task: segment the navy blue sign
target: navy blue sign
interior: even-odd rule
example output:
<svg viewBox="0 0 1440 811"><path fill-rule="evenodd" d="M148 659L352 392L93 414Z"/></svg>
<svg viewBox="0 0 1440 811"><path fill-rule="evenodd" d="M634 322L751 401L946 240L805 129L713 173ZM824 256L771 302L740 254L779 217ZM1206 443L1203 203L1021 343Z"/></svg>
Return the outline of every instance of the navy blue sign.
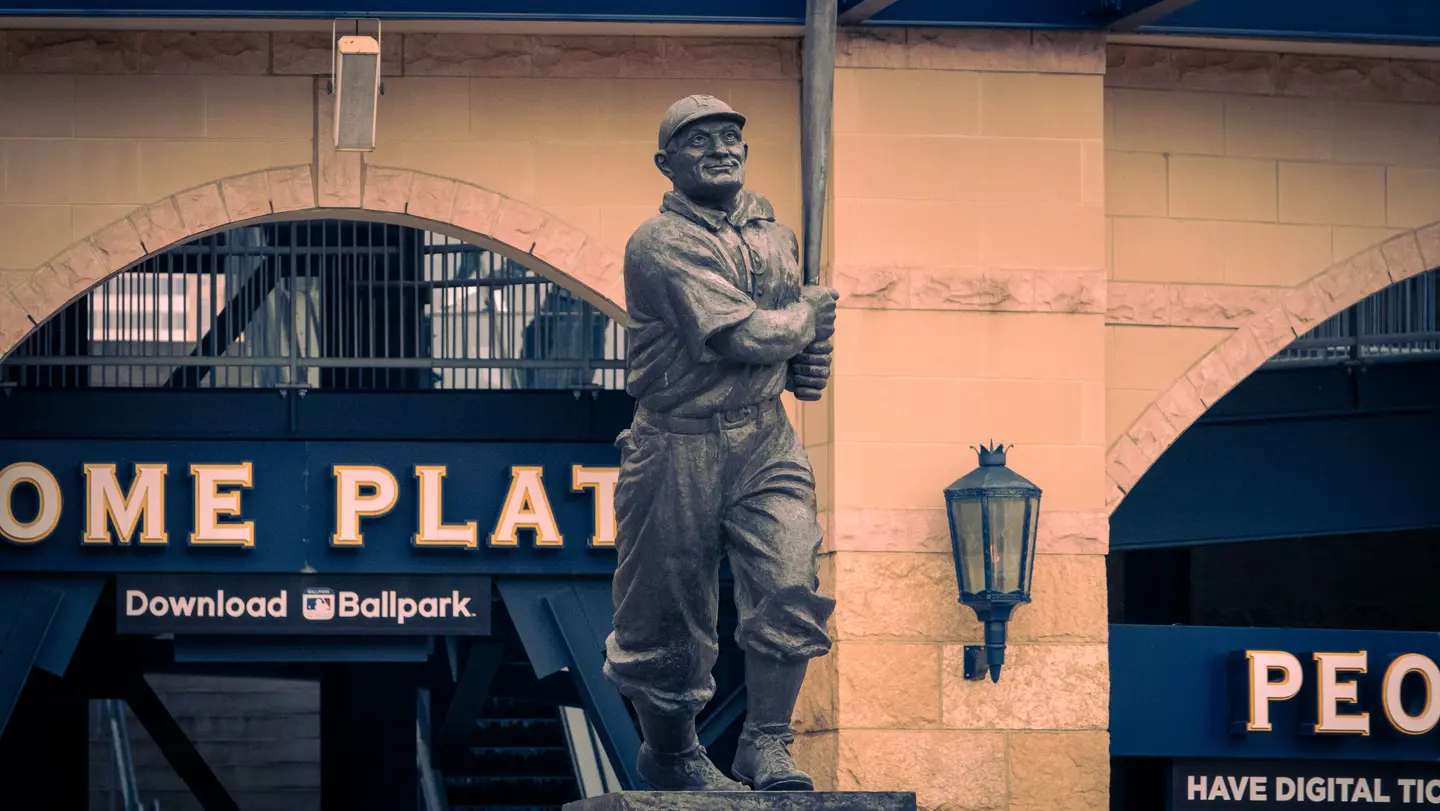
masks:
<svg viewBox="0 0 1440 811"><path fill-rule="evenodd" d="M0 453L0 571L281 573L608 574L614 567L614 493L619 453L608 443L98 441L6 441Z"/></svg>
<svg viewBox="0 0 1440 811"><path fill-rule="evenodd" d="M1115 625L1110 628L1111 705L1111 751L1113 755L1194 758L1391 760L1440 760L1440 695L1440 634L1370 631Z"/></svg>
<svg viewBox="0 0 1440 811"><path fill-rule="evenodd" d="M1440 805L1440 763L1354 761L1278 761L1176 760L1172 765L1168 808L1172 811L1257 811L1301 805L1311 811L1334 811L1380 805L1388 809L1410 809Z"/></svg>
<svg viewBox="0 0 1440 811"><path fill-rule="evenodd" d="M491 586L489 577L479 576L209 575L123 575L117 578L116 597L117 632L127 634L194 634L335 635L339 634L484 635L490 631Z"/></svg>

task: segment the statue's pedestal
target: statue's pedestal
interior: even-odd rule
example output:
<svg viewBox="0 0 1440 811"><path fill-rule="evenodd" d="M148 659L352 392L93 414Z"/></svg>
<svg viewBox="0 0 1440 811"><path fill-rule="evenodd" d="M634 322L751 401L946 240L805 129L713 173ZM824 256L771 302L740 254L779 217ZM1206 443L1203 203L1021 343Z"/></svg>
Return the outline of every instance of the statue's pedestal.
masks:
<svg viewBox="0 0 1440 811"><path fill-rule="evenodd" d="M562 811L916 811L916 801L914 793L898 792L682 792L633 791L613 793L564 805Z"/></svg>

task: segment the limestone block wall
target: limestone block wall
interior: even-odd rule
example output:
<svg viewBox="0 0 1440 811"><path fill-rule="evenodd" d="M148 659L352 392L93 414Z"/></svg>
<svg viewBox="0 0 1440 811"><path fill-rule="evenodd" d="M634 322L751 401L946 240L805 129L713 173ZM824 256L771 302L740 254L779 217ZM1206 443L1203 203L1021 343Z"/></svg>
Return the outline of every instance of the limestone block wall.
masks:
<svg viewBox="0 0 1440 811"><path fill-rule="evenodd" d="M829 481L823 573L837 604L834 653L813 663L799 714L799 751L826 787L915 789L923 809L1101 809L1108 805L1104 474L1105 312L1102 46L1096 37L1036 32L948 32L911 30L843 34L838 57L828 273L842 293L832 394L819 404L803 406L807 442L818 472ZM966 682L962 677L962 647L981 641L972 610L960 605L943 512L942 488L977 464L972 445L991 439L1015 444L1011 465L1045 489L1033 604L1017 610L1001 682Z"/></svg>
<svg viewBox="0 0 1440 811"><path fill-rule="evenodd" d="M1107 267L1110 281L1106 321L1106 444L1111 446L1112 503L1188 423L1268 354L1356 298L1325 295L1323 303L1286 305L1287 296L1337 263L1351 262L1353 269L1333 269L1325 278L1342 287L1364 286L1366 294L1413 271L1396 254L1415 254L1413 245L1393 245L1391 272L1375 245L1440 219L1440 63L1354 57L1109 45L1105 84ZM1255 327L1267 340L1242 342L1235 330L1248 323L1273 323L1278 316L1278 331ZM1223 359L1206 355L1234 335ZM1381 277L1374 285L1363 282L1377 262ZM1286 312L1314 310L1288 325Z"/></svg>

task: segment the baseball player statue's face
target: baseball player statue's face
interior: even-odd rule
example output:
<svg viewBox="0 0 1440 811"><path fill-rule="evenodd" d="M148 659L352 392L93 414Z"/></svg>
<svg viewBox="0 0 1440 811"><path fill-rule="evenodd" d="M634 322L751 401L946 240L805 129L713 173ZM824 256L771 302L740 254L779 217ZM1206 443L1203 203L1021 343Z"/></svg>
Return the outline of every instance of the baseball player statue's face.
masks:
<svg viewBox="0 0 1440 811"><path fill-rule="evenodd" d="M673 182L675 189L696 202L722 208L735 199L744 185L748 145L744 142L740 126L727 119L702 119L687 126L675 135L664 151L656 153L655 162L660 171Z"/></svg>

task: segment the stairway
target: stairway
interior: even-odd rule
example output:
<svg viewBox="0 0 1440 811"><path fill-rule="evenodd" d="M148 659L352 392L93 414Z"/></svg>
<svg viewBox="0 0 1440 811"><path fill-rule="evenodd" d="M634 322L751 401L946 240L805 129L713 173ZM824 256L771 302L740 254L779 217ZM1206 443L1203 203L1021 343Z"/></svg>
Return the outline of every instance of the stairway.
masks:
<svg viewBox="0 0 1440 811"><path fill-rule="evenodd" d="M450 811L557 811L565 803L580 799L580 790L575 776L558 709L554 704L497 697L488 700L481 717L476 720L469 743L445 773L444 783Z"/></svg>

